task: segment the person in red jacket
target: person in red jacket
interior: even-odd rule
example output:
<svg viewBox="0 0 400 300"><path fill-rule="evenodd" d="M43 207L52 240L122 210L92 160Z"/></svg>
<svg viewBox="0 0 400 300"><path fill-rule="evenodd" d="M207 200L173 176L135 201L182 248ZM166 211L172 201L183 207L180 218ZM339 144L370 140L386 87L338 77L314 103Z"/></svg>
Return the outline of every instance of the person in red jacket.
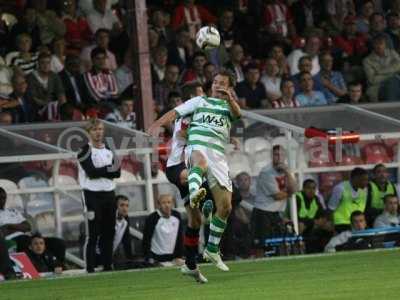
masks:
<svg viewBox="0 0 400 300"><path fill-rule="evenodd" d="M216 24L217 18L209 12L209 10L201 5L195 4L195 0L184 0L183 3L177 6L173 15L171 24L173 29L176 30L183 26L187 26L189 30L192 39L195 39L196 34L202 25L203 24Z"/></svg>

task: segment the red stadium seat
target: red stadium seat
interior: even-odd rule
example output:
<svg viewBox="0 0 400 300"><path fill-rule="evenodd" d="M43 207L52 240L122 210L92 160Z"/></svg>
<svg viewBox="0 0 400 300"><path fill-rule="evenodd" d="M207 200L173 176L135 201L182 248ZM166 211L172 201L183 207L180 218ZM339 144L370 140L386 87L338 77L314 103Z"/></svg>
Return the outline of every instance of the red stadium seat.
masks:
<svg viewBox="0 0 400 300"><path fill-rule="evenodd" d="M342 159L339 163L338 161L338 165L346 166L347 165L359 165L363 164L363 160L359 157L350 155L344 155L343 154Z"/></svg>
<svg viewBox="0 0 400 300"><path fill-rule="evenodd" d="M362 148L362 152L365 164L389 163L393 161L393 157L390 149L383 143L377 143L371 143L366 145Z"/></svg>

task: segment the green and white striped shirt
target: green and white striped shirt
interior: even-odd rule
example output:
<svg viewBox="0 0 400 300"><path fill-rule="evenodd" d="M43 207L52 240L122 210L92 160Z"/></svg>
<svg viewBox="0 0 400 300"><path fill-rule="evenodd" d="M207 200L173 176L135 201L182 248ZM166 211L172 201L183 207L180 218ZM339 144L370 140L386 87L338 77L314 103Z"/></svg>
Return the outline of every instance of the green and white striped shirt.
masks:
<svg viewBox="0 0 400 300"><path fill-rule="evenodd" d="M188 133L188 145L215 150L221 153L225 153L225 146L229 143L231 124L235 119L231 112L230 107L227 101L215 98L201 97L194 97L174 109L181 117L192 115L192 119L190 125Z"/></svg>

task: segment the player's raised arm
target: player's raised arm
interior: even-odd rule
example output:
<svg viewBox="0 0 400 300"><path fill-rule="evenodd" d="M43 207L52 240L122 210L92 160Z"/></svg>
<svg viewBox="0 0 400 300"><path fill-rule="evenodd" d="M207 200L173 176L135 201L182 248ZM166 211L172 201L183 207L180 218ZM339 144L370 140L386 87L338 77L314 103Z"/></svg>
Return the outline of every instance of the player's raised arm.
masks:
<svg viewBox="0 0 400 300"><path fill-rule="evenodd" d="M160 128L163 126L171 124L174 120L178 118L178 115L174 108L157 120L147 129L147 133L152 136L158 136Z"/></svg>
<svg viewBox="0 0 400 300"><path fill-rule="evenodd" d="M224 98L225 98L228 103L229 104L232 115L235 119L237 119L241 117L241 110L239 105L237 101L237 98L232 88L224 89L226 88L219 88L217 91L225 96Z"/></svg>

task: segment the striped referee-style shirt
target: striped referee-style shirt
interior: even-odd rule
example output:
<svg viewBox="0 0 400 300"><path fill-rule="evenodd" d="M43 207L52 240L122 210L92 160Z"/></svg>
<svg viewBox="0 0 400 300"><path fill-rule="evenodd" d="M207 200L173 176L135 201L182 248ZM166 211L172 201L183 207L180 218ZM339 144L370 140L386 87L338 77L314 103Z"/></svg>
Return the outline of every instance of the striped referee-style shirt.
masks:
<svg viewBox="0 0 400 300"><path fill-rule="evenodd" d="M27 60L22 58L21 53L17 51L16 52L12 52L7 55L6 57L6 61L7 65L11 66L15 66L22 70L25 75L29 74L36 69L37 65L38 57L38 53L31 53L30 59Z"/></svg>
<svg viewBox="0 0 400 300"><path fill-rule="evenodd" d="M193 145L195 150L196 148L211 149L223 154L225 153L225 147L229 142L231 125L235 118L231 112L230 107L227 101L219 99L206 97L194 97L183 104L175 108L175 110L181 118L192 114L192 121L191 121L188 133L188 145Z"/></svg>

